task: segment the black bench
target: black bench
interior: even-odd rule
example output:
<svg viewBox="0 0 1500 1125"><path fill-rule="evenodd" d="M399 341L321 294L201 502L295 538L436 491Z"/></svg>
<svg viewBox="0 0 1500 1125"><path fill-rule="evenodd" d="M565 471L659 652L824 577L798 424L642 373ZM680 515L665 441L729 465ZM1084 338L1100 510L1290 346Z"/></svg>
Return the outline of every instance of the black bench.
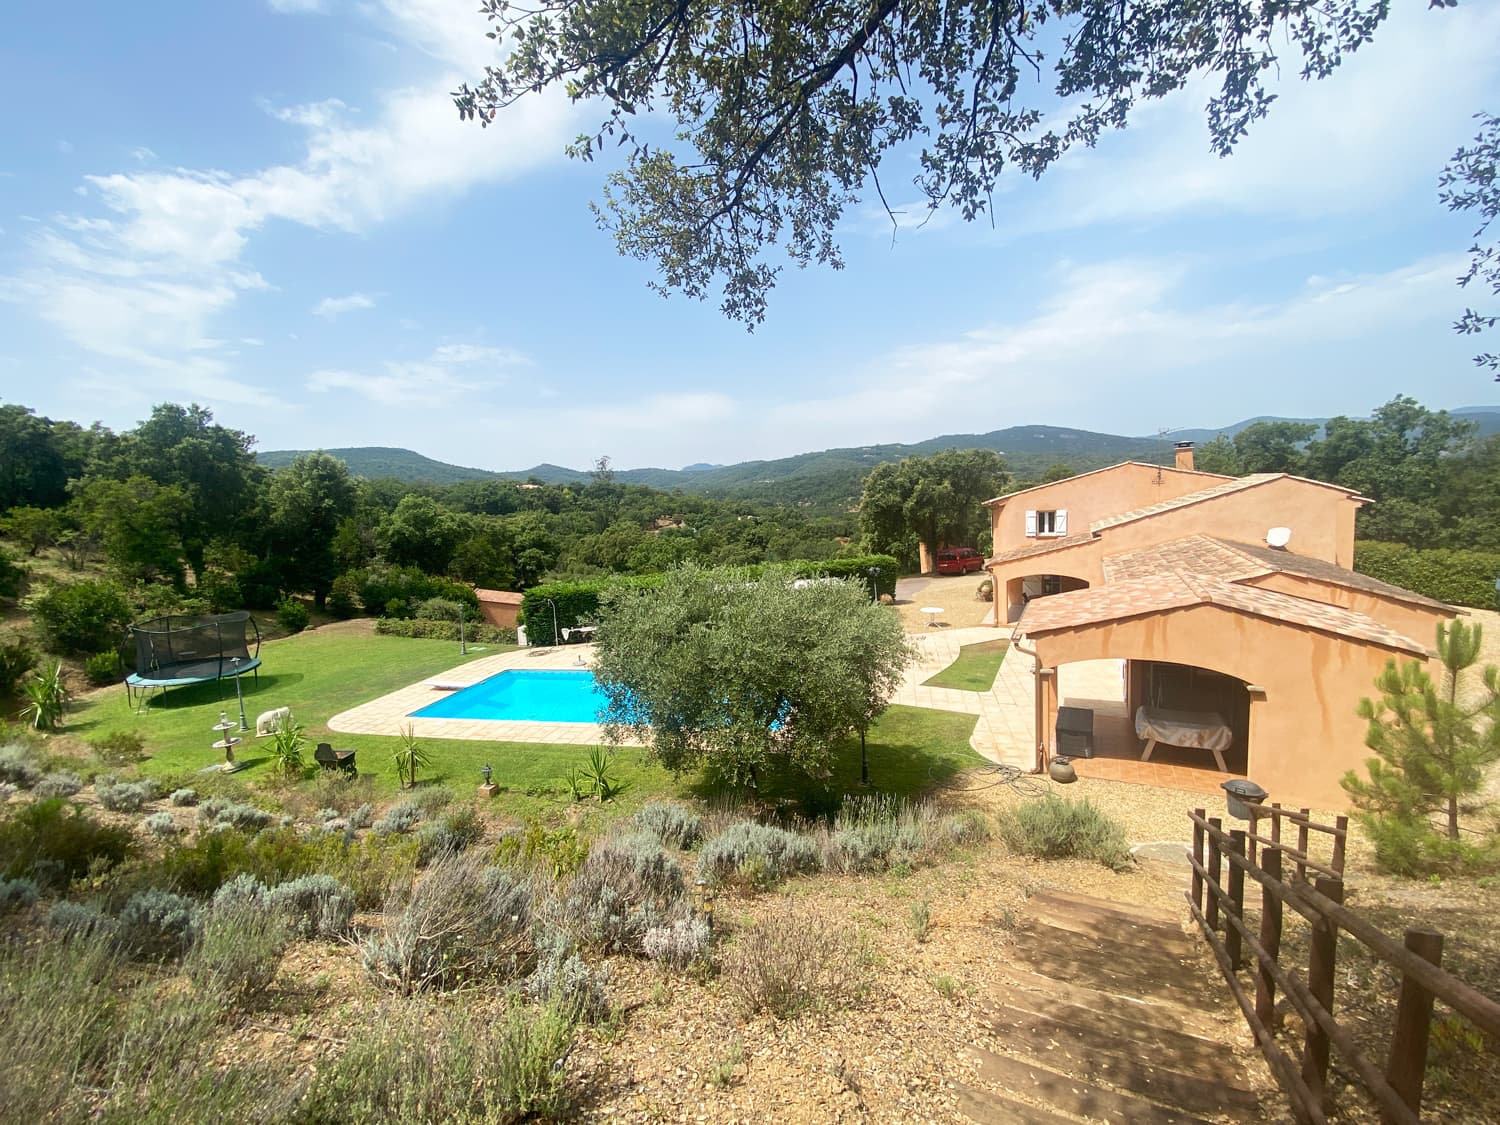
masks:
<svg viewBox="0 0 1500 1125"><path fill-rule="evenodd" d="M352 749L335 749L328 743L319 743L315 749L314 760L325 770L336 769L353 776L357 775L356 760L356 751Z"/></svg>

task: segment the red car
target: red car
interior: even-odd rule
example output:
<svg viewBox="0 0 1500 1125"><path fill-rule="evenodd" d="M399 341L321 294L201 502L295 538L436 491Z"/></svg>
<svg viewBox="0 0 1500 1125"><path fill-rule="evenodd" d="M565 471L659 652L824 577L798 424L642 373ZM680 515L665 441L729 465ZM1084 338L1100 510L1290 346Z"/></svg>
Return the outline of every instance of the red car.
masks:
<svg viewBox="0 0 1500 1125"><path fill-rule="evenodd" d="M936 568L938 575L960 575L977 572L983 569L984 559L976 550L969 548L948 548L938 552Z"/></svg>

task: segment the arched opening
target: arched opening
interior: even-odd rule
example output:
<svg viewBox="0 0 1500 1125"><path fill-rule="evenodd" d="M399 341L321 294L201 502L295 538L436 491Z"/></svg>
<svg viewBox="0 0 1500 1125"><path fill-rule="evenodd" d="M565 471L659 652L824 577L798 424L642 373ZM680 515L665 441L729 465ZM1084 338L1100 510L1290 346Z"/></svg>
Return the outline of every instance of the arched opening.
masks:
<svg viewBox="0 0 1500 1125"><path fill-rule="evenodd" d="M1006 623L1014 623L1020 619L1027 604L1035 599L1089 588L1089 581L1068 575L1046 574L1034 574L1009 578L1005 584L1005 599Z"/></svg>

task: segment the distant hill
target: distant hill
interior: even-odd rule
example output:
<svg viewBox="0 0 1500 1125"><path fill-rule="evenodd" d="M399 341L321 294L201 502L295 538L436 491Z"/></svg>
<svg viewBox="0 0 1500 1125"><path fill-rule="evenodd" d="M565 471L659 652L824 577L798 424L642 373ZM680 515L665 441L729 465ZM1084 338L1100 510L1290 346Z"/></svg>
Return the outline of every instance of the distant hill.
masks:
<svg viewBox="0 0 1500 1125"><path fill-rule="evenodd" d="M1322 425L1325 419L1289 419L1261 416L1218 429L1181 429L1162 437L1123 436L1054 426L1018 426L977 434L950 434L911 444L886 444L825 450L765 461L751 461L729 465L694 464L680 470L653 468L615 470L615 481L729 497L754 498L810 506L847 507L857 500L863 478L878 464L950 449L989 449L1003 454L1016 476L1033 479L1060 461L1079 473L1129 459L1169 463L1174 441L1208 442L1221 433L1231 436L1259 421L1293 421ZM352 475L441 484L483 479L538 480L544 483L586 483L589 472L546 463L521 471L502 472L450 465L404 449L361 447L325 451L345 461ZM1477 423L1483 436L1500 433L1500 407L1466 407L1452 412ZM301 451L283 451L257 453L260 462L273 469L287 464Z"/></svg>

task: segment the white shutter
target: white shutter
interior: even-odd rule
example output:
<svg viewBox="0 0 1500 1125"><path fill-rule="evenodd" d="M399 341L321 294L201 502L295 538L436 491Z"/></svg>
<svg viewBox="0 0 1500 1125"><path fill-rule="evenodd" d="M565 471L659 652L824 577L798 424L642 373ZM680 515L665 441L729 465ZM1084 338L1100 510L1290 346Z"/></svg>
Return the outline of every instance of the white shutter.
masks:
<svg viewBox="0 0 1500 1125"><path fill-rule="evenodd" d="M1037 533L1037 512L1034 510L1027 510L1025 514L1025 533L1026 537L1036 537Z"/></svg>
<svg viewBox="0 0 1500 1125"><path fill-rule="evenodd" d="M1055 514L1055 525L1054 530L1057 535L1062 536L1067 534L1067 510L1058 510Z"/></svg>

